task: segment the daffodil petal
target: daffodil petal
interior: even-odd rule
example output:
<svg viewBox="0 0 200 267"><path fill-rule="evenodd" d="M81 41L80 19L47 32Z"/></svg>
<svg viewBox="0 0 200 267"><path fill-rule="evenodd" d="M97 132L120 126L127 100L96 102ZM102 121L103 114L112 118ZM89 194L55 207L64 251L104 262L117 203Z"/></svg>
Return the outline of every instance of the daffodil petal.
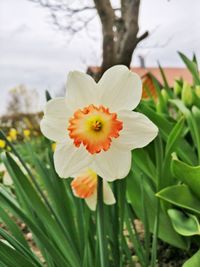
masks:
<svg viewBox="0 0 200 267"><path fill-rule="evenodd" d="M75 110L83 108L91 104L97 104L97 85L95 81L94 81L92 77L84 73L76 71L74 71L69 73L66 86L67 87L66 92L66 100L68 105L71 110L75 111Z"/></svg>
<svg viewBox="0 0 200 267"><path fill-rule="evenodd" d="M87 198L85 200L86 203L91 210L94 211L96 210L97 202L97 191L95 191L94 194Z"/></svg>
<svg viewBox="0 0 200 267"><path fill-rule="evenodd" d="M109 150L100 152L100 153L95 156L92 168L99 176L108 181L113 181L117 179L121 179L127 176L130 170L131 166L131 154L130 150L124 150L120 149L113 143L110 148Z"/></svg>
<svg viewBox="0 0 200 267"><path fill-rule="evenodd" d="M103 181L103 200L105 204L110 205L115 204L116 202L116 200L112 191L108 183L104 180Z"/></svg>
<svg viewBox="0 0 200 267"><path fill-rule="evenodd" d="M156 137L158 133L158 129L156 125L144 115L140 113L136 112L129 111L125 110L127 111L120 111L118 114L119 119L123 121L123 128L121 132L119 137L112 141L120 148L133 150L131 149L140 148L141 148L147 145Z"/></svg>
<svg viewBox="0 0 200 267"><path fill-rule="evenodd" d="M102 77L98 83L99 90L101 91L101 100L102 104L109 108L112 112L124 109L131 110L135 108L139 103L141 98L142 92L142 85L141 80L138 75L132 72L125 66L121 65L117 65L109 69L104 73Z"/></svg>
<svg viewBox="0 0 200 267"><path fill-rule="evenodd" d="M92 160L91 156L84 147L78 147L80 148L75 147L73 143L71 142L67 142L69 143L58 143L54 154L54 162L56 171L61 178L64 178L73 177L78 173L79 173L84 169L88 168Z"/></svg>
<svg viewBox="0 0 200 267"><path fill-rule="evenodd" d="M68 124L68 120L71 115L71 113L67 106L66 99L64 98L56 98L47 102L44 112L44 116L42 120L41 119L40 127L43 134L44 135L51 140L58 142L62 142L66 139L68 134L67 130Z"/></svg>
<svg viewBox="0 0 200 267"><path fill-rule="evenodd" d="M62 97L57 97L59 98L56 98L49 100L46 104L44 111L44 115L50 117L52 117L56 119L66 119L72 114L68 113L70 112L69 108L67 104L66 98Z"/></svg>
<svg viewBox="0 0 200 267"><path fill-rule="evenodd" d="M47 138L56 142L61 142L65 141L68 135L67 128L67 123L65 120L61 119L56 119L52 117L46 117L44 116L40 123L40 128L43 135L47 137Z"/></svg>

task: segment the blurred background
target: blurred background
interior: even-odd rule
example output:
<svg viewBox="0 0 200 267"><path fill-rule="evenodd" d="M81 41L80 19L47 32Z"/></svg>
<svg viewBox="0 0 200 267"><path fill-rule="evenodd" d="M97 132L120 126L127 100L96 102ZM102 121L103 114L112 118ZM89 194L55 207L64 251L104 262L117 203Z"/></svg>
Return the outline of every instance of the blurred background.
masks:
<svg viewBox="0 0 200 267"><path fill-rule="evenodd" d="M130 66L143 77L150 69L157 75L158 61L166 71L169 81L181 76L191 81L177 52L179 50L191 58L194 52L198 60L200 49L200 22L199 17L200 1L196 0L150 0L127 0L123 1L73 0L0 0L0 7L0 115L8 116L19 113L36 113L40 111L45 101L45 89L55 96L64 95L66 78L69 70L78 70L91 73L102 71L114 64L125 64Z"/></svg>

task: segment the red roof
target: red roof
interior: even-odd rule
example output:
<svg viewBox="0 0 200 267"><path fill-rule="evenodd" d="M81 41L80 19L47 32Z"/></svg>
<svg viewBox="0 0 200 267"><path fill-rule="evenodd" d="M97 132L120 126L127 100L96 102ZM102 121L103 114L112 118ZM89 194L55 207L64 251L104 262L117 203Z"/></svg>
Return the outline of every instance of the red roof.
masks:
<svg viewBox="0 0 200 267"><path fill-rule="evenodd" d="M181 77L189 83L192 83L192 76L190 72L185 68L163 68L166 78L170 86L173 86L175 79L180 79ZM159 69L157 68L146 68L134 67L136 68L131 68L133 71L137 73L141 77L150 72L151 73L162 83L163 83L163 80Z"/></svg>
<svg viewBox="0 0 200 267"><path fill-rule="evenodd" d="M180 79L181 77L189 83L192 83L192 76L189 71L185 68L175 68L165 67L167 68L163 68L165 74L168 82L170 86L174 86L173 85L175 79ZM162 77L160 72L159 68L153 67L144 68L138 67L132 67L131 70L137 73L141 77L150 72L162 83L163 83ZM89 70L94 73L96 73L98 72L100 68L98 67L89 67Z"/></svg>

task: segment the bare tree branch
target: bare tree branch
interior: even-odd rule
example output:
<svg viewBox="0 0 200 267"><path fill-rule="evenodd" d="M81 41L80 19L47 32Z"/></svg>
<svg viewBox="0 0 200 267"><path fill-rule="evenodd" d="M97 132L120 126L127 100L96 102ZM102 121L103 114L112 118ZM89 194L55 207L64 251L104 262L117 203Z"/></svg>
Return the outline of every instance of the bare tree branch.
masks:
<svg viewBox="0 0 200 267"><path fill-rule="evenodd" d="M110 0L94 0L95 6L99 15L102 24L103 44L103 57L102 68L102 72L104 71L113 65L114 59L114 49L115 51L114 42L114 33L113 29L115 18L115 14L110 2Z"/></svg>
<svg viewBox="0 0 200 267"><path fill-rule="evenodd" d="M74 1L66 0L28 0L40 5L41 6L48 9L54 26L55 26L60 30L72 36L84 30L87 32L87 28L98 14L102 28L103 42L102 46L103 50L101 72L102 73L110 67L116 64L123 64L129 67L131 62L133 52L137 45L148 36L148 32L144 32L141 36L137 37L139 29L138 21L140 2L140 0L120 0L119 5L112 5L111 0L72 0Z"/></svg>

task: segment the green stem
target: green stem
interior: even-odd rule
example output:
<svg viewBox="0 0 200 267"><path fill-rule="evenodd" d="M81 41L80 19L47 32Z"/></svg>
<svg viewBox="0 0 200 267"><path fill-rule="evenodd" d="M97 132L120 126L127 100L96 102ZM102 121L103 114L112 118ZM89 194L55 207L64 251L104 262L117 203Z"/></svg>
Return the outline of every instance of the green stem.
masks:
<svg viewBox="0 0 200 267"><path fill-rule="evenodd" d="M98 183L97 202L97 235L99 248L100 262L100 267L106 267L107 265L107 256L106 254L107 250L106 241L105 228L104 217L104 213L103 194L103 181L99 176L98 179Z"/></svg>
<svg viewBox="0 0 200 267"><path fill-rule="evenodd" d="M162 140L160 136L159 134L155 141L155 153L156 157L157 173L157 189L156 187L157 193L161 188L161 183L162 171L163 153L163 149ZM160 201L157 197L156 202L156 215L154 225L153 237L152 248L151 267L155 267L156 266L157 256L157 243L158 239L159 225L160 205Z"/></svg>

